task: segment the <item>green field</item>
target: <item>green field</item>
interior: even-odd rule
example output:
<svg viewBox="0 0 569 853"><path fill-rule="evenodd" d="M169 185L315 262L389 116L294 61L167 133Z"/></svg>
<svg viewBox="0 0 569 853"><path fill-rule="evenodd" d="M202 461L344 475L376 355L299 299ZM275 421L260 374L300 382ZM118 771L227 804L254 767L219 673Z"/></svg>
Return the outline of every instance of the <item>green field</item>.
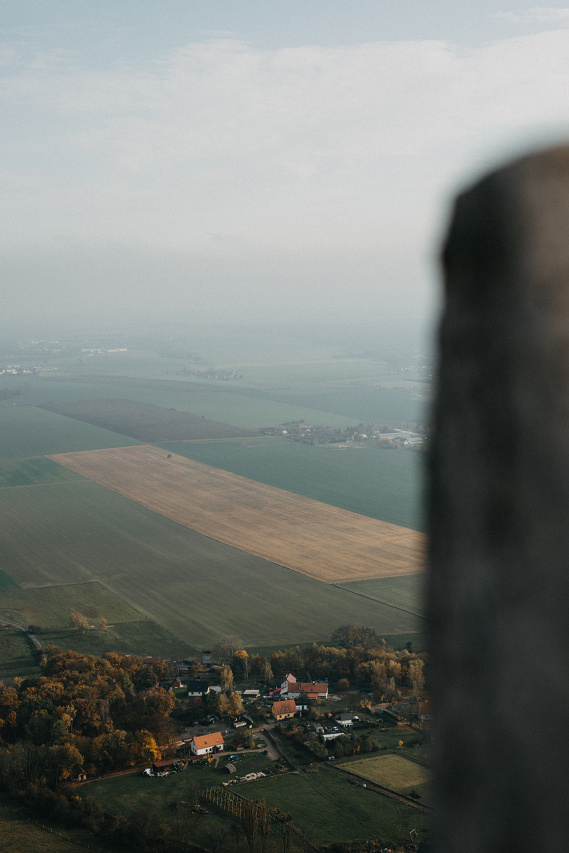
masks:
<svg viewBox="0 0 569 853"><path fill-rule="evenodd" d="M15 677L29 677L40 673L39 667L31 643L22 632L12 628L0 626L0 681L10 682Z"/></svg>
<svg viewBox="0 0 569 853"><path fill-rule="evenodd" d="M0 620L10 621L25 627L32 624L42 629L38 636L43 645L54 645L87 653L101 655L109 651L143 655L158 655L177 659L188 653L188 646L164 627L148 619L99 583L87 583L24 589L18 588L3 591L0 601ZM9 629L3 629L4 645L0 644L0 678L10 679L35 668L33 649L20 632L14 631L10 647L7 640ZM88 618L93 628L84 632L73 630L70 626L70 612L80 612ZM97 624L102 617L108 621L107 630L99 630Z"/></svg>
<svg viewBox="0 0 569 853"><path fill-rule="evenodd" d="M423 830L422 839L429 833L429 819L407 806L351 784L347 778L326 768L319 768L315 772L274 776L235 786L234 792L242 796L253 798L264 798L270 806L292 813L295 825L306 831L311 842L317 844L366 838L390 841L407 837L412 828ZM157 779L146 779L139 775L132 774L92 782L79 789L82 795L99 800L110 811L126 814L153 808L162 811L174 803L191 801L197 788L219 783L224 778L218 770L196 767L179 774ZM240 756L237 765L240 774L263 768L262 757L254 755L244 761ZM211 821L220 819L211 812L202 824L202 832L206 832Z"/></svg>
<svg viewBox="0 0 569 853"><path fill-rule="evenodd" d="M3 519L0 537L6 572L21 586L76 584L97 580L124 601L189 645L201 647L227 634L236 634L245 645L279 644L327 639L340 624L366 624L384 634L419 631L422 620L408 613L312 579L195 533L85 479L38 486L16 487L0 490L0 509Z"/></svg>
<svg viewBox="0 0 569 853"><path fill-rule="evenodd" d="M340 583L337 586L350 592L381 602L385 602L421 616L425 616L425 608L423 591L425 580L424 575L419 574L405 576Z"/></svg>
<svg viewBox="0 0 569 853"><path fill-rule="evenodd" d="M19 586L9 575L7 575L4 571L0 570L0 590L4 590L14 588Z"/></svg>
<svg viewBox="0 0 569 853"><path fill-rule="evenodd" d="M411 829L417 828L424 839L429 832L431 823L428 818L403 804L353 785L348 778L327 768L321 768L315 773L289 774L285 776L258 780L250 786L239 786L237 791L253 798L264 798L269 805L292 813L295 824L309 830L311 840L319 844L360 839L381 839L389 842L408 837Z"/></svg>
<svg viewBox="0 0 569 853"><path fill-rule="evenodd" d="M425 529L422 507L422 477L425 455L405 450L385 450L374 448L349 449L338 451L330 447L304 444L277 437L213 442L168 442L159 445L171 452L280 488L354 512L421 531Z"/></svg>
<svg viewBox="0 0 569 853"><path fill-rule="evenodd" d="M396 426L403 422L414 422L425 418L425 402L414 392L397 388L376 387L374 379L366 383L353 387L332 389L321 392L317 389L310 388L303 394L282 395L281 400L292 405L306 405L309 398L313 407L355 419L364 423Z"/></svg>
<svg viewBox="0 0 569 853"><path fill-rule="evenodd" d="M118 376L115 381L93 381L95 377L62 377L58 380L37 378L31 387L17 399L28 404L46 405L53 401L60 402L85 401L127 397L132 400L193 413L198 416L244 428L255 428L303 419L310 423L340 427L349 427L361 420L317 409L306 400L303 404L283 402L273 393L239 384L229 386L223 383L189 382L181 378L151 381Z"/></svg>
<svg viewBox="0 0 569 853"><path fill-rule="evenodd" d="M15 405L8 401L0 404L0 433L2 437L2 458L14 457L18 458L35 457L46 454L123 446L138 443L133 440L97 427L68 418L19 402Z"/></svg>
<svg viewBox="0 0 569 853"><path fill-rule="evenodd" d="M29 485L54 482L59 480L76 478L75 474L43 456L28 458L8 458L0 459L0 488L4 487Z"/></svg>
<svg viewBox="0 0 569 853"><path fill-rule="evenodd" d="M0 601L0 618L23 625L34 624L45 630L52 629L60 629L69 625L69 614L74 611L80 612L92 621L105 617L110 625L143 621L145 617L98 582L71 584L60 586L49 586L25 589L18 588L4 592Z"/></svg>
<svg viewBox="0 0 569 853"><path fill-rule="evenodd" d="M429 769L399 754L388 754L384 755L377 755L346 762L338 763L338 766L360 777L399 793L408 796L414 791L421 795L421 800L428 804L430 796L432 773Z"/></svg>
<svg viewBox="0 0 569 853"><path fill-rule="evenodd" d="M0 800L0 832L2 853L83 853L87 850L97 853L109 853L116 850L115 846L108 844L89 833L79 830L72 830L56 824L51 824L44 818L40 818L29 810L15 807L11 801Z"/></svg>
<svg viewBox="0 0 569 853"><path fill-rule="evenodd" d="M157 413L162 419L189 413L201 420L254 428L304 419L307 423L346 427L371 420L386 424L419 417L424 387L393 371L378 355L379 344L371 330L367 337L344 330L203 329L199 324L179 334L169 329L161 340L134 332L127 341L112 333L102 337L109 347L128 346L128 352L84 354L75 343L45 357L30 349L28 364L53 367L39 374L1 377L1 387L21 393L0 403L1 462L0 467L0 546L3 556L0 584L4 596L20 584L30 596L27 605L4 602L4 612L13 612L20 621L42 625L61 645L74 644L100 651L113 642L121 649L143 650L206 645L231 632L249 646L282 646L296 642L327 641L335 628L346 623L370 625L383 636L406 637L424 629L416 577L364 582L333 587L249 555L184 528L102 488L43 458L47 454L123 446L138 443L130 436L39 408L43 405L86 404L100 408L101 424L127 430L123 423L105 417L104 407L117 411L120 398L161 408ZM267 437L259 438L171 443L160 446L202 462L363 515L424 531L422 474L423 454L367 448L342 451ZM69 631L68 610L90 610L113 623L104 636L95 631L79 636ZM101 588L138 615L112 619L100 602ZM214 366L238 372L241 378L224 382L200 376L195 372ZM65 586L86 594L74 603L65 597ZM26 364L26 357L16 354L13 363ZM44 594L31 606L33 591Z"/></svg>
<svg viewBox="0 0 569 853"><path fill-rule="evenodd" d="M251 434L247 430L210 420L188 412L179 412L174 409L122 398L107 400L95 400L45 404L45 408L58 414L84 422L146 442L174 440L226 439Z"/></svg>

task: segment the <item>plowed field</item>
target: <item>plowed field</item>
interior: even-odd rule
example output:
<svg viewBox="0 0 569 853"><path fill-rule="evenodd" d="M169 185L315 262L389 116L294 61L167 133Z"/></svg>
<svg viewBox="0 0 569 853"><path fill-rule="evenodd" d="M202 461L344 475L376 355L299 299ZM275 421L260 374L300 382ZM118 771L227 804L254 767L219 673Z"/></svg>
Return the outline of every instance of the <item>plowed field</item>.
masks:
<svg viewBox="0 0 569 853"><path fill-rule="evenodd" d="M425 544L425 536L415 531L353 513L172 454L152 446L141 445L128 447L50 455L50 459L172 520L211 538L327 583L409 574L422 569Z"/></svg>

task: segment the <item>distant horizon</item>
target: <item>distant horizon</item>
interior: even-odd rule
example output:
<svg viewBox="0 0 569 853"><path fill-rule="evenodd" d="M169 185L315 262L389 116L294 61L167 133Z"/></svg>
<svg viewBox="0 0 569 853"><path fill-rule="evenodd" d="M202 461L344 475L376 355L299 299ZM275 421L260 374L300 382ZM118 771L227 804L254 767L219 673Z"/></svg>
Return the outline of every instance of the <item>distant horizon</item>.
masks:
<svg viewBox="0 0 569 853"><path fill-rule="evenodd" d="M69 0L0 1L4 13L0 39L3 125L0 213L4 225L0 269L3 326L45 323L83 324L85 315L100 323L192 317L204 322L368 323L371 317L383 328L416 328L419 336L431 335L440 305L439 252L456 192L496 165L529 150L569 139L569 8L559 5L526 7L513 0L482 0L471 8L443 0L409 0L401 6L385 0L313 0L240 1L132 0L128 2Z"/></svg>

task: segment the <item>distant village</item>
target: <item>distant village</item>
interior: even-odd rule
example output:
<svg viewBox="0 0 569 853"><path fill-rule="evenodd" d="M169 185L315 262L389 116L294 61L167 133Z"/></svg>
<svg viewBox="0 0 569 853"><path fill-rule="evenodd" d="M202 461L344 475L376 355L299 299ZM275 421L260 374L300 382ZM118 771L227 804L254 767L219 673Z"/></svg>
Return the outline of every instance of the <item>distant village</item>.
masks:
<svg viewBox="0 0 569 853"><path fill-rule="evenodd" d="M371 424L365 425L361 423L351 428L337 428L326 426L307 425L305 420L286 423L278 426L272 426L261 428L260 432L265 435L280 435L288 439L298 442L315 445L328 445L338 450L353 447L371 446L375 447L396 449L401 447L418 449L425 445L428 434L428 427L418 423L405 423L395 427L388 425L382 425L375 427Z"/></svg>

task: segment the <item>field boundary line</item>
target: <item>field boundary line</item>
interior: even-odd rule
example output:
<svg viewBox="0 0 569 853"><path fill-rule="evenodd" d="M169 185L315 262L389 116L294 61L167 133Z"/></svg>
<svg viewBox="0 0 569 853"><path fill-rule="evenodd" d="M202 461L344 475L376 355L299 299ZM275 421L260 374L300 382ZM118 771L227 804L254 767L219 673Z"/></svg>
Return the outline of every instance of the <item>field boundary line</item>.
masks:
<svg viewBox="0 0 569 853"><path fill-rule="evenodd" d="M340 766L330 766L329 769L333 772L342 773L352 781L360 786L373 791L389 798L397 800L424 813L432 814L434 810L432 807L422 804L411 798L355 774L347 770Z"/></svg>
<svg viewBox="0 0 569 853"><path fill-rule="evenodd" d="M348 589L344 586L341 586L341 583L350 583L350 581L338 581L329 585L350 593L381 604L385 606L417 617L426 621L426 616L415 611L407 609L373 597L360 592Z"/></svg>
<svg viewBox="0 0 569 853"><path fill-rule="evenodd" d="M399 576L417 573L423 565L427 538L421 532L359 514L172 453L149 444L49 455L51 459L112 491L200 534L277 565L330 585L341 582Z"/></svg>

